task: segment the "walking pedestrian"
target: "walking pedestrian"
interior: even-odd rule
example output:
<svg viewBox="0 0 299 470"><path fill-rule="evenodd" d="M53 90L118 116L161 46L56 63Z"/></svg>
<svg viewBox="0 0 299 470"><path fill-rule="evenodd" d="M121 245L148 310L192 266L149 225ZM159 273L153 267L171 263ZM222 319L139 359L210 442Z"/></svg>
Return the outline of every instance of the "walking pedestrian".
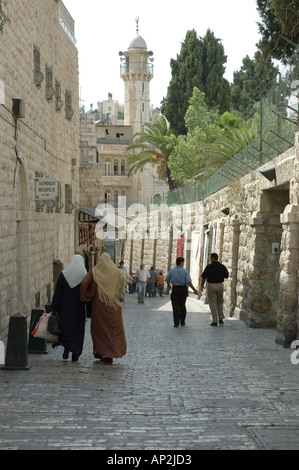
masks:
<svg viewBox="0 0 299 470"><path fill-rule="evenodd" d="M79 253L72 257L71 263L59 274L55 288L52 301L52 311L59 314L59 324L60 328L59 341L53 344L51 347L64 346L63 359L68 359L70 351L72 354L72 362L77 361L82 353L83 347L85 327L85 303L80 300L80 286L87 273L83 258Z"/></svg>
<svg viewBox="0 0 299 470"><path fill-rule="evenodd" d="M152 266L149 272L148 288L149 292L149 297L154 297L155 295L155 287L157 282L157 278L158 276L153 266Z"/></svg>
<svg viewBox="0 0 299 470"><path fill-rule="evenodd" d="M119 298L119 291L126 281L121 271L112 261L109 253L103 253L93 270L86 275L81 284L81 299L84 301L92 300L91 334L93 343L93 353L95 358L101 360L106 363L112 363L114 358L119 358L125 355L127 346L123 322L121 305Z"/></svg>
<svg viewBox="0 0 299 470"><path fill-rule="evenodd" d="M207 290L208 296L208 301L211 312L212 317L212 321L211 326L217 326L219 319L219 324L222 325L225 323L223 321L225 317L223 313L223 301L224 279L228 279L229 275L227 268L223 264L218 261L218 254L213 252L210 256L211 263L207 265L203 272L201 276L202 280L201 285L201 289L203 292L205 283L207 280L208 286Z"/></svg>
<svg viewBox="0 0 299 470"><path fill-rule="evenodd" d="M138 298L138 303L144 303L145 291L150 275L148 270L142 262L139 267L136 271L137 288Z"/></svg>
<svg viewBox="0 0 299 470"><path fill-rule="evenodd" d="M125 300L126 289L130 279L126 269L124 265L124 261L120 261L119 268L120 268L124 278L126 282L124 284L121 288L119 293L119 297L121 302Z"/></svg>
<svg viewBox="0 0 299 470"><path fill-rule="evenodd" d="M160 271L158 277L158 281L157 279L158 286L159 296L161 296L162 298L164 286L164 276L162 271Z"/></svg>
<svg viewBox="0 0 299 470"><path fill-rule="evenodd" d="M174 327L178 327L181 323L181 326L185 326L186 312L186 301L188 294L188 285L192 288L195 294L199 294L197 290L193 285L188 271L184 267L184 261L185 261L183 257L178 257L176 260L176 267L172 268L168 273L165 279L169 289L172 289L171 296L171 300L173 312Z"/></svg>

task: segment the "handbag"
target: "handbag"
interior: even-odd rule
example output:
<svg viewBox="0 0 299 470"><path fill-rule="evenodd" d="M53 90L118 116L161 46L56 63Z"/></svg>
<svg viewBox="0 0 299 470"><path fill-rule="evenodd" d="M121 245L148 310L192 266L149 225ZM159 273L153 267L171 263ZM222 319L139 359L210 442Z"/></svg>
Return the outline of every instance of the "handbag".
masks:
<svg viewBox="0 0 299 470"><path fill-rule="evenodd" d="M58 335L54 335L48 331L47 327L49 318L52 315L44 313L40 318L35 328L32 332L32 336L36 338L40 338L45 340L48 342L56 342L60 339Z"/></svg>
<svg viewBox="0 0 299 470"><path fill-rule="evenodd" d="M60 323L59 314L57 314L51 313L48 319L47 329L51 334L58 335L60 332Z"/></svg>

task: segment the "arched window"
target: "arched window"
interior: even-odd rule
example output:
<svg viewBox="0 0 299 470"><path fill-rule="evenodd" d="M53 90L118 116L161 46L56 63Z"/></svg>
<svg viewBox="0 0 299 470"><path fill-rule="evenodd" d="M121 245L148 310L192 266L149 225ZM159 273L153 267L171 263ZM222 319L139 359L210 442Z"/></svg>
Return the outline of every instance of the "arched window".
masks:
<svg viewBox="0 0 299 470"><path fill-rule="evenodd" d="M106 189L105 192L105 203L106 203L110 204L111 202L111 193L110 189Z"/></svg>
<svg viewBox="0 0 299 470"><path fill-rule="evenodd" d="M110 176L111 174L111 160L108 158L106 158L105 161L104 176Z"/></svg>
<svg viewBox="0 0 299 470"><path fill-rule="evenodd" d="M121 161L121 174L122 176L126 175L126 163L124 159Z"/></svg>
<svg viewBox="0 0 299 470"><path fill-rule="evenodd" d="M118 170L119 172L118 167L119 169L119 163L117 159L115 159L114 162L114 175L118 175Z"/></svg>

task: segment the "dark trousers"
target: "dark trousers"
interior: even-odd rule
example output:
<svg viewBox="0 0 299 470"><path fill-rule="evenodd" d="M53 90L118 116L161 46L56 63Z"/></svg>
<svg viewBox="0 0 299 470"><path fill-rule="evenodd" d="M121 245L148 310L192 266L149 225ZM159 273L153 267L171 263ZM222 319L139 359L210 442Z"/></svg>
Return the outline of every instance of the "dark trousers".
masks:
<svg viewBox="0 0 299 470"><path fill-rule="evenodd" d="M186 307L185 305L188 294L188 290L186 285L182 286L173 286L172 288L171 297L170 295L172 305L173 313L173 317L174 323L175 325L179 325L179 323L183 324L185 323L186 313Z"/></svg>

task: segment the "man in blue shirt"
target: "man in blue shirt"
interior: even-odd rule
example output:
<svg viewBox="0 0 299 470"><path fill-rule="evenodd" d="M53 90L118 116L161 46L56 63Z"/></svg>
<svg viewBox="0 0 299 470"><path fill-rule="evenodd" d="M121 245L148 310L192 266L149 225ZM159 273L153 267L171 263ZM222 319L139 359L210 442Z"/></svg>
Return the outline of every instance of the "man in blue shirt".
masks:
<svg viewBox="0 0 299 470"><path fill-rule="evenodd" d="M176 267L171 269L168 273L165 279L169 289L172 289L171 297L171 301L173 310L174 327L178 327L180 323L182 327L185 326L186 311L186 307L185 305L188 294L188 285L192 288L195 294L198 294L198 292L192 284L191 279L189 273L183 266L185 261L183 257L178 257L176 260Z"/></svg>

